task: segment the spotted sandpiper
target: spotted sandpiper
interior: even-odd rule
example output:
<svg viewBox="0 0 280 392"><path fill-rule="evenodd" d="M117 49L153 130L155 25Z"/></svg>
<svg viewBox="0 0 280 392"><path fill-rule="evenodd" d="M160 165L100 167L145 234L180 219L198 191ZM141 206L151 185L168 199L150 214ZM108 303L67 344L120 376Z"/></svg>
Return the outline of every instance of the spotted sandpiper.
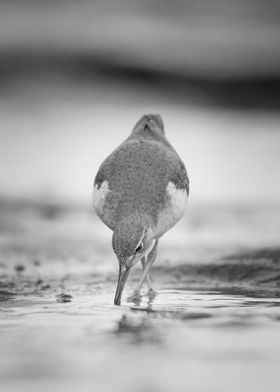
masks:
<svg viewBox="0 0 280 392"><path fill-rule="evenodd" d="M136 289L131 298L139 298L142 285L145 279L147 281L149 294L153 293L149 274L149 270L155 260L160 237L178 222L183 216L189 192L189 181L184 164L165 136L163 122L161 116L156 114L149 114L143 116L136 124L131 134L102 164L95 178L93 194L93 205L96 213L103 222L113 231L112 242L113 249L117 257L119 265L119 273L114 302L115 305L120 305L123 290L131 268L141 260L143 272Z"/></svg>

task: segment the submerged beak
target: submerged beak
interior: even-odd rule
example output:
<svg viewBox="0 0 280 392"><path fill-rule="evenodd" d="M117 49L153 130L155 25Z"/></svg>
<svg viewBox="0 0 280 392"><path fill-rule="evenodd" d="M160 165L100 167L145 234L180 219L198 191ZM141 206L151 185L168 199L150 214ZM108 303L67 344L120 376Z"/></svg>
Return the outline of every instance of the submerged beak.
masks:
<svg viewBox="0 0 280 392"><path fill-rule="evenodd" d="M119 270L119 274L117 287L115 295L114 304L116 305L120 305L123 291L127 278L131 269L126 266L121 266L120 264Z"/></svg>

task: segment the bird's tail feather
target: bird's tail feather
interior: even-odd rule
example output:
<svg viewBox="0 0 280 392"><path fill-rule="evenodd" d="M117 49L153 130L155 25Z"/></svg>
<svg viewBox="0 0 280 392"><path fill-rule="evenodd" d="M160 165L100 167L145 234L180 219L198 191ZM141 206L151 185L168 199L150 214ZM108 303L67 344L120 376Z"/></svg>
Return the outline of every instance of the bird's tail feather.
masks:
<svg viewBox="0 0 280 392"><path fill-rule="evenodd" d="M164 126L162 118L159 114L147 114L143 116L142 116L138 122L136 124L132 132L132 134L136 134L142 132L145 128L149 128L152 132L154 130L164 135Z"/></svg>

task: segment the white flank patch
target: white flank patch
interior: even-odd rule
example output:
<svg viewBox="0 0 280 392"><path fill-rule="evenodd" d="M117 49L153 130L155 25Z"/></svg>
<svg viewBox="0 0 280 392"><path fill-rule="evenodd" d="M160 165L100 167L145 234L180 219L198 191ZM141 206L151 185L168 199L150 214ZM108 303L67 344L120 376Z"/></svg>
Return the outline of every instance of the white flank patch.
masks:
<svg viewBox="0 0 280 392"><path fill-rule="evenodd" d="M102 212L103 206L104 206L106 197L109 191L109 185L107 180L105 180L98 189L97 185L95 185L93 189L92 200L93 206L96 211L101 212Z"/></svg>
<svg viewBox="0 0 280 392"><path fill-rule="evenodd" d="M169 182L167 186L167 192L170 198L171 203L174 215L175 216L179 219L181 219L185 211L187 200L188 199L187 192L185 189L177 189L174 183L170 182Z"/></svg>
<svg viewBox="0 0 280 392"><path fill-rule="evenodd" d="M186 189L177 189L175 185L170 181L167 186L166 191L169 197L169 204L161 212L159 216L157 225L155 230L156 238L162 235L172 227L183 217L186 207L188 197Z"/></svg>

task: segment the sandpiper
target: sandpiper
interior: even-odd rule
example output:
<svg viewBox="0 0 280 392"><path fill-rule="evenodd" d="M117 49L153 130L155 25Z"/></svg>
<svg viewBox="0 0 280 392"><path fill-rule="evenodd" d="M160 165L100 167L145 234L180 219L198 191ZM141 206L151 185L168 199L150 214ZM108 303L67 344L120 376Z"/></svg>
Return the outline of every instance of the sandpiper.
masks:
<svg viewBox="0 0 280 392"><path fill-rule="evenodd" d="M157 114L149 114L143 116L136 124L130 136L102 163L94 181L93 204L96 213L103 222L113 231L112 246L119 262L119 276L114 301L114 305L120 305L123 290L131 268L141 260L143 272L139 282L131 298L139 298L142 285L145 279L148 285L148 293L152 294L153 290L149 275L149 270L155 260L160 237L177 223L183 216L189 192L189 180L184 164L165 136L163 122L161 116Z"/></svg>

